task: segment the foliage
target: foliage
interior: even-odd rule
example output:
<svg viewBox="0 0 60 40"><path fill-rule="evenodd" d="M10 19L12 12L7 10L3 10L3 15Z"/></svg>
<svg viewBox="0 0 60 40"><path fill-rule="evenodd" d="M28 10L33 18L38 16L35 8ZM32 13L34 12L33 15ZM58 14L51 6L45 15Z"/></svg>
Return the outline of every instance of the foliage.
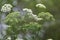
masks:
<svg viewBox="0 0 60 40"><path fill-rule="evenodd" d="M6 30L6 35L4 36L4 39L6 37L7 40L9 36L11 38L11 40L16 40L17 39L17 37L19 34L23 34L24 36L23 38L24 40L28 40L25 36L29 32L31 35L34 35L31 38L33 38L31 40L40 40L40 35L39 35L39 32L40 32L41 28L43 27L43 24L44 22L47 22L48 21L48 22L55 21L55 20L52 14L50 14L50 12L47 10L47 7L44 5L43 4L39 5L39 7L35 7L36 6L36 3L37 3L36 0L35 1L34 0L32 0L34 2L30 3L31 1L28 0L28 1L21 0L21 1L26 2L27 5L25 5L25 7L30 8L33 10L33 12L30 9L29 10L27 10L26 14L24 16L21 15L22 13L18 11L18 12L14 12L12 11L11 13L8 13L8 15L6 17L4 21L8 26L7 30ZM5 3L9 3L12 4L13 0L6 0L6 2ZM1 4L1 7L3 4ZM42 21L43 23L41 24ZM28 4L29 2L30 4ZM35 14L37 14L36 16ZM42 20L40 20L41 18ZM37 15L39 15L37 16ZM20 0L19 0L20 1ZM29 11L30 10L30 11ZM34 13L34 14L33 13ZM37 21L36 21L37 20ZM4 40L5 40L5 39Z"/></svg>
<svg viewBox="0 0 60 40"><path fill-rule="evenodd" d="M13 25L18 23L20 21L19 17L20 19L20 15L19 12L12 12L11 14L10 12L8 16L7 14L6 21L5 22L9 25Z"/></svg>
<svg viewBox="0 0 60 40"><path fill-rule="evenodd" d="M26 34L27 32L30 32L32 34L38 35L38 34L36 34L36 32L39 32L42 26L42 25L41 25L37 22L36 21L33 21L34 20L32 16L30 17L30 15L28 13L25 16L22 16L20 15L20 12L13 12L8 14L8 15L6 16L5 23L8 24L9 26L6 32L8 36L13 37L13 38L11 39L12 40L12 39L15 40L15 38L17 38L17 36L20 33ZM39 13L39 15L38 15L40 18L43 18L43 20L45 20L48 21L49 19L50 21L53 20L52 18L54 17L51 14L47 12L45 13L43 12L42 13ZM36 36L33 36L33 37L36 37ZM38 40L41 40L38 38ZM31 20L32 18L33 20ZM31 21L29 21L30 19ZM35 39L35 38L32 38ZM47 19L47 18L49 18ZM12 35L14 35L12 36ZM14 37L16 37L14 38ZM51 19L51 20L50 20Z"/></svg>
<svg viewBox="0 0 60 40"><path fill-rule="evenodd" d="M38 17L43 18L44 21L55 21L55 20L53 16L53 15L48 12L42 12L38 14Z"/></svg>
<svg viewBox="0 0 60 40"><path fill-rule="evenodd" d="M28 21L31 20L30 17L26 14L23 19L23 16L21 17L21 16L19 12L13 12L8 14L8 15L6 16L5 23L9 25L8 29L7 29L7 34L8 36L17 35L22 32L24 33L27 33L27 32L31 31L33 34L34 32L40 31L41 25L38 23L33 21ZM31 18L33 18L32 16ZM27 16L28 16L28 17ZM27 19L26 19L27 18ZM16 36L17 37L17 36Z"/></svg>

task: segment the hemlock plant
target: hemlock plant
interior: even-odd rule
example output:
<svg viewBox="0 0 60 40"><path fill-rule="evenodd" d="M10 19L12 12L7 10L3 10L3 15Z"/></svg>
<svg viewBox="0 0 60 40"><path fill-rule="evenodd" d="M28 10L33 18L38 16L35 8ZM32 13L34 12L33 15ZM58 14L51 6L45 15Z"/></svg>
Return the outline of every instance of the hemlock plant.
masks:
<svg viewBox="0 0 60 40"><path fill-rule="evenodd" d="M48 12L41 12L37 14L39 15L33 14L33 11L31 9L25 8L23 10L24 13L25 11L24 16L23 15L22 17L20 12L10 12L6 17L4 21L8 26L8 28L6 30L6 34L4 38L2 39L6 40L4 39L9 40L17 40L17 36L20 34L24 35L23 36L22 39L25 40L30 40L28 39L33 40L40 40L40 36L39 33L41 29L42 26L43 28L43 24L44 22L49 21L55 21L54 17L53 16L53 15ZM1 11L3 12L11 11L11 9L7 10L9 9L7 8L3 10L3 5ZM43 4L39 4L35 6L39 7L44 8L46 9L46 8ZM29 39L26 37L26 33L27 35L29 32L30 36ZM40 22L41 22L43 21L43 22L41 25ZM10 4L11 7L9 8L12 8L12 6ZM5 10L6 11L4 11L4 10Z"/></svg>

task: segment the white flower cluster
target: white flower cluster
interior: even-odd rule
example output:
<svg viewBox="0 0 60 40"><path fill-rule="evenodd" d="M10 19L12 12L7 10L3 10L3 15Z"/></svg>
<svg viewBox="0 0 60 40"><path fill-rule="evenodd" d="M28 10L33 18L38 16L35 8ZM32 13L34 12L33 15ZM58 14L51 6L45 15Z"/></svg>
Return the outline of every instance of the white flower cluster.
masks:
<svg viewBox="0 0 60 40"><path fill-rule="evenodd" d="M30 16L36 20L37 21L42 20L42 18L38 18L38 16L32 13L32 10L27 8L24 8L23 11L27 12L29 15Z"/></svg>
<svg viewBox="0 0 60 40"><path fill-rule="evenodd" d="M38 18L38 16L34 14L30 15L37 21L42 20L42 18Z"/></svg>
<svg viewBox="0 0 60 40"><path fill-rule="evenodd" d="M25 8L22 10L28 13L32 13L32 10L27 8Z"/></svg>
<svg viewBox="0 0 60 40"><path fill-rule="evenodd" d="M12 5L10 4L4 4L1 9L2 12L7 12L11 11Z"/></svg>
<svg viewBox="0 0 60 40"><path fill-rule="evenodd" d="M42 4L36 4L36 7L42 8L46 8L46 6Z"/></svg>
<svg viewBox="0 0 60 40"><path fill-rule="evenodd" d="M54 40L52 39L46 39L49 40Z"/></svg>

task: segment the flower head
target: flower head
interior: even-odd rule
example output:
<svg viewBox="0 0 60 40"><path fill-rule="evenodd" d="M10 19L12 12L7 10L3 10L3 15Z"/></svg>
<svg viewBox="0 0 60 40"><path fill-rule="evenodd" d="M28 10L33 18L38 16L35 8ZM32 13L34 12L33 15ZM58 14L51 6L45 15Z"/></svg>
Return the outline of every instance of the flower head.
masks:
<svg viewBox="0 0 60 40"><path fill-rule="evenodd" d="M38 21L42 20L42 18L38 18L38 16L32 13L32 10L27 8L24 8L23 11L27 12L28 16L32 17L34 20Z"/></svg>
<svg viewBox="0 0 60 40"><path fill-rule="evenodd" d="M49 40L54 40L52 39L46 39Z"/></svg>
<svg viewBox="0 0 60 40"><path fill-rule="evenodd" d="M38 16L33 14L32 17L37 21L44 20L42 18L38 18Z"/></svg>
<svg viewBox="0 0 60 40"><path fill-rule="evenodd" d="M42 8L46 8L46 6L42 4L36 4L36 7Z"/></svg>
<svg viewBox="0 0 60 40"><path fill-rule="evenodd" d="M4 4L1 9L2 12L7 12L11 11L12 5L8 4Z"/></svg>
<svg viewBox="0 0 60 40"><path fill-rule="evenodd" d="M30 13L32 13L32 10L27 8L24 8L23 11Z"/></svg>

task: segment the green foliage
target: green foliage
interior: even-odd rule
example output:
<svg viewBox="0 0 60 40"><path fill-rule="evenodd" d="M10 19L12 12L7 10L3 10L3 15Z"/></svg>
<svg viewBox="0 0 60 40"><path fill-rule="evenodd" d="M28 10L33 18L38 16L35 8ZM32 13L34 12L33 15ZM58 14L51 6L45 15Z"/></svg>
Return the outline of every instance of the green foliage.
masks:
<svg viewBox="0 0 60 40"><path fill-rule="evenodd" d="M6 17L5 23L9 24L7 25L12 25L16 24L20 21L19 17L20 19L20 15L19 12L11 12L13 13L9 13Z"/></svg>
<svg viewBox="0 0 60 40"><path fill-rule="evenodd" d="M36 36L32 36L35 37L39 34L38 33L36 34L36 32L39 32L42 26L42 24L37 23L39 22L33 21L33 17L28 14L24 15L26 16L21 16L19 12L13 12L11 13L10 13L6 16L5 23L9 25L7 26L9 26L7 30L6 29L7 36L13 37L13 39L18 38L17 37L17 35L20 33L26 34L27 32L31 32L30 33L35 35ZM46 12L42 12L38 14L39 19L40 18L43 18L44 21L54 21L54 19L53 15L52 15L48 12L44 13ZM39 37L38 40L40 40ZM32 38L35 39L37 38ZM31 21L31 19L32 19L32 20ZM44 22L43 21L43 23L44 23ZM15 37L15 38L14 38L14 37Z"/></svg>
<svg viewBox="0 0 60 40"><path fill-rule="evenodd" d="M35 34L35 33L40 31L40 28L43 26L38 23L34 21L31 21L31 19L34 19L27 14L25 16L21 16L19 12L11 12L13 13L9 13L6 17L4 22L7 24L9 25L7 26L9 26L7 30L6 29L7 36L11 36L10 37L13 35L16 35L16 37L17 39L17 36L19 33L23 33L26 34L27 32L31 32L31 34ZM12 36L14 37L15 37L15 36Z"/></svg>
<svg viewBox="0 0 60 40"><path fill-rule="evenodd" d="M6 35L8 39L8 37L11 37L12 39L11 40L16 40L17 39L17 36L18 34L23 33L24 35L27 34L29 32L30 33L34 36L32 36L32 40L40 40L40 36L39 34L41 27L43 27L43 25L40 23L41 21L36 22L36 20L34 20L34 18L27 13L26 15L22 16L20 12L13 12L8 14L6 17L4 21L8 26L7 30L6 30ZM43 23L48 21L55 21L55 20L52 14L50 14L49 10L50 8L48 10L46 8L48 8L47 6L46 8L40 7L40 8L39 7L37 9L36 4L37 3L36 0L34 1L34 0L31 1L30 0L27 0L25 1L25 0L18 0L18 5L20 5L21 6L23 3L24 7L31 8L33 11L34 14L37 14L39 18L42 18L43 19L42 21L43 21ZM3 3L2 0L0 0L1 4L0 5L2 6L3 4L5 4L5 3L10 3L11 5L14 0L7 0ZM51 3L49 2L50 7L52 5L53 6L53 3L52 2ZM25 36L24 36L24 40L28 40L25 38ZM21 3L20 2L21 1ZM52 9L54 9L52 8ZM21 5L20 4L21 4ZM45 5L44 5L45 6ZM47 11L48 11L48 12ZM39 14L38 14L39 13ZM35 15L36 16L36 15Z"/></svg>
<svg viewBox="0 0 60 40"><path fill-rule="evenodd" d="M39 31L42 26L39 24L35 22L31 22L27 24L24 24L22 28L22 29L27 31L31 31L32 33L38 31Z"/></svg>
<svg viewBox="0 0 60 40"><path fill-rule="evenodd" d="M38 17L43 18L44 21L55 21L55 20L53 16L53 15L48 12L42 12L38 14Z"/></svg>

